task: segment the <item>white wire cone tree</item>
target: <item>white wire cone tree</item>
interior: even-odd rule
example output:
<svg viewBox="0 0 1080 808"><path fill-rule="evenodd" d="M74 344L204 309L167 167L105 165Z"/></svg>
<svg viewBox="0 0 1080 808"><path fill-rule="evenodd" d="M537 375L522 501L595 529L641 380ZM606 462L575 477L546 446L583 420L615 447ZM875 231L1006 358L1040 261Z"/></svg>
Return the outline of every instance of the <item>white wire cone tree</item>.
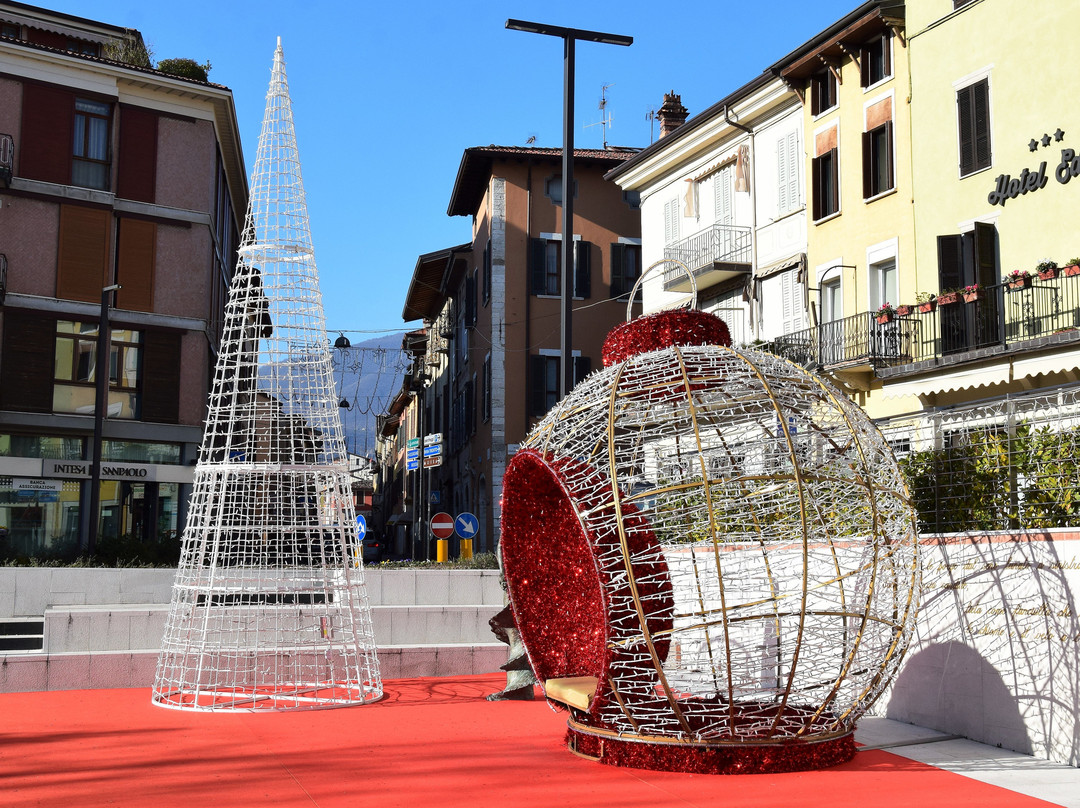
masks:
<svg viewBox="0 0 1080 808"><path fill-rule="evenodd" d="M290 710L362 704L380 699L382 691L369 604L365 592L346 455L281 45L279 37L252 179L250 200L229 299L177 575L151 697L157 705L192 710Z"/></svg>

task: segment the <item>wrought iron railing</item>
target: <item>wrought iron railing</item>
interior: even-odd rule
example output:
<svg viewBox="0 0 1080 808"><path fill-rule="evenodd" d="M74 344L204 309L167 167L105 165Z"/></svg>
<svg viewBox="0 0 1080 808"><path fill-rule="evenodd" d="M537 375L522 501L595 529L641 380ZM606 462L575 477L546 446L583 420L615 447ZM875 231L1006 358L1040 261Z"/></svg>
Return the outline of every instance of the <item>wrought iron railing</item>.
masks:
<svg viewBox="0 0 1080 808"><path fill-rule="evenodd" d="M751 264L752 228L739 226L715 224L710 227L685 239L666 246L664 252L665 259L675 259L688 266L696 276L711 268L716 263ZM679 267L672 267L665 270L665 287L681 282L685 276Z"/></svg>
<svg viewBox="0 0 1080 808"><path fill-rule="evenodd" d="M887 322L879 322L875 314L865 313L824 323L815 328L807 329L778 337L767 345L766 349L810 368L871 365L875 368L912 362L913 347L917 342L917 331L920 324L899 317Z"/></svg>
<svg viewBox="0 0 1080 808"><path fill-rule="evenodd" d="M877 368L898 368L884 375L895 375L902 366L930 360L958 361L970 357L973 352L981 359L999 352L1041 348L1056 340L1067 341L1080 337L1080 277L1060 275L1046 281L1033 277L1014 287L1004 282L980 289L966 299L962 294L939 296L934 303L911 307L910 313L896 315L891 321L880 323L875 314L867 312L779 337L770 344L770 350L808 366L828 368L865 362Z"/></svg>

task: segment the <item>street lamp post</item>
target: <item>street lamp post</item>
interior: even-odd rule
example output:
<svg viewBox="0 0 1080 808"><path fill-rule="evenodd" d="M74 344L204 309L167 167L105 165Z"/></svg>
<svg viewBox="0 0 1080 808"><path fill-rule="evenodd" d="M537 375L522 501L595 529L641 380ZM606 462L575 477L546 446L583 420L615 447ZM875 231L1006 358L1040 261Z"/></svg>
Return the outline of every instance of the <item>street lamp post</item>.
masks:
<svg viewBox="0 0 1080 808"><path fill-rule="evenodd" d="M89 521L87 539L87 554L92 556L96 549L99 521L98 512L100 505L100 487L103 423L108 404L108 388L111 372L111 357L109 315L109 303L111 295L122 288L118 283L102 288L100 315L96 345L95 374L96 391L94 415L94 426L89 506Z"/></svg>
<svg viewBox="0 0 1080 808"><path fill-rule="evenodd" d="M508 29L559 37L564 40L564 99L562 171L562 226L561 259L562 270L560 315L561 351L560 397L564 397L573 386L572 354L572 302L574 282L573 220L574 102L575 44L579 40L626 46L632 45L633 37L509 19L505 24Z"/></svg>

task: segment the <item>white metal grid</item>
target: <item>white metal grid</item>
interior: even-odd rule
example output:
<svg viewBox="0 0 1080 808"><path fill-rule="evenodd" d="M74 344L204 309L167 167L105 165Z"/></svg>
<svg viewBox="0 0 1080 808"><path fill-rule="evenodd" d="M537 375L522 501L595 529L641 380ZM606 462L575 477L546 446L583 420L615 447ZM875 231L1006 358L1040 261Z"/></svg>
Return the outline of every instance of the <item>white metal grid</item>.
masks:
<svg viewBox="0 0 1080 808"><path fill-rule="evenodd" d="M200 710L284 710L344 706L375 701L383 695L369 606L365 590L347 462L281 46L278 40L252 180L249 206L230 294L176 580L153 689L153 703L174 708Z"/></svg>

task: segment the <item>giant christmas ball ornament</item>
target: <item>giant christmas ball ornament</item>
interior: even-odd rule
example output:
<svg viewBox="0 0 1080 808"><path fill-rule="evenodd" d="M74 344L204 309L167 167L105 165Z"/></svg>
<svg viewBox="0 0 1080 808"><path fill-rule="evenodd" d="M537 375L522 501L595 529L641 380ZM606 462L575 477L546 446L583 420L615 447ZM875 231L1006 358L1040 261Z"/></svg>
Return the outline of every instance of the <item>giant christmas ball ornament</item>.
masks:
<svg viewBox="0 0 1080 808"><path fill-rule="evenodd" d="M804 770L840 763L854 755L854 723L892 681L908 642L918 603L920 577L915 515L900 471L887 443L865 414L825 380L773 354L715 344L719 330L701 323L699 313L669 329L654 321L611 333L625 345L604 348L611 365L580 382L537 426L509 464L503 483L501 553L508 594L529 661L550 699L569 706L568 743L573 751L611 764L668 770L723 773ZM656 316L677 319L687 313L667 312Z"/></svg>

